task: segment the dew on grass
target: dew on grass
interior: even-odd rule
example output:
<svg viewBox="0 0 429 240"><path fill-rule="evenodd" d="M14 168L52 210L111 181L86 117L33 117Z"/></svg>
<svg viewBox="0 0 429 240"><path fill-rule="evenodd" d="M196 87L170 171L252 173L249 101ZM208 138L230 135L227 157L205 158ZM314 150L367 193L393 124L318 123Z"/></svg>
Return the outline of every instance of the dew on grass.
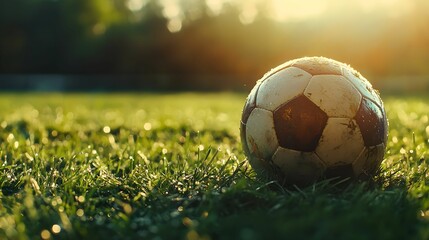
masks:
<svg viewBox="0 0 429 240"><path fill-rule="evenodd" d="M143 127L146 131L148 131L152 129L152 124L148 122L146 122Z"/></svg>
<svg viewBox="0 0 429 240"><path fill-rule="evenodd" d="M83 209L79 209L76 211L76 215L79 217L83 217L84 215L84 210Z"/></svg>
<svg viewBox="0 0 429 240"><path fill-rule="evenodd" d="M130 214L131 214L133 209L132 209L131 205L127 204L124 204L123 207L124 212L129 215Z"/></svg>
<svg viewBox="0 0 429 240"><path fill-rule="evenodd" d="M49 230L44 229L44 230L41 231L40 235L42 239L50 239L51 235L49 231Z"/></svg>
<svg viewBox="0 0 429 240"><path fill-rule="evenodd" d="M27 151L25 154L26 157L30 162L34 160L34 159Z"/></svg>
<svg viewBox="0 0 429 240"><path fill-rule="evenodd" d="M62 204L63 202L61 198L60 197L56 197L54 201L58 202L56 203L58 204Z"/></svg>
<svg viewBox="0 0 429 240"><path fill-rule="evenodd" d="M108 137L109 143L110 143L112 147L116 147L116 142L114 136L110 134Z"/></svg>
<svg viewBox="0 0 429 240"><path fill-rule="evenodd" d="M103 128L103 132L106 133L106 134L111 132L111 128L108 126L104 126Z"/></svg>
<svg viewBox="0 0 429 240"><path fill-rule="evenodd" d="M186 227L190 227L193 223L193 220L187 217L183 218L182 221L183 225L188 226Z"/></svg>
<svg viewBox="0 0 429 240"><path fill-rule="evenodd" d="M54 130L51 131L51 136L53 137L57 137L58 135L58 131Z"/></svg>
<svg viewBox="0 0 429 240"><path fill-rule="evenodd" d="M61 228L58 224L54 224L51 229L51 231L55 234L59 234L61 232Z"/></svg>
<svg viewBox="0 0 429 240"><path fill-rule="evenodd" d="M82 196L77 197L78 202L82 203L85 202L85 197L81 195Z"/></svg>
<svg viewBox="0 0 429 240"><path fill-rule="evenodd" d="M10 133L7 138L7 140L9 143L13 141L15 139L14 134Z"/></svg>

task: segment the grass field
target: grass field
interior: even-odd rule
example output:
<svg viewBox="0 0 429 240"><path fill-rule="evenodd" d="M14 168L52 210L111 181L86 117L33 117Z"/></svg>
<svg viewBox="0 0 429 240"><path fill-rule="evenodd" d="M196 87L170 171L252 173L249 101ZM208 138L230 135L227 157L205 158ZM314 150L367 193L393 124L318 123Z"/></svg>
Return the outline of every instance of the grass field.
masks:
<svg viewBox="0 0 429 240"><path fill-rule="evenodd" d="M302 189L285 189L273 182L268 182L257 178L245 160L239 140L239 121L245 96L231 93L213 94L175 94L0 94L0 239L191 239L429 239L429 97L391 96L384 97L390 124L390 132L386 155L379 175L369 182L355 182L344 186L324 182Z"/></svg>

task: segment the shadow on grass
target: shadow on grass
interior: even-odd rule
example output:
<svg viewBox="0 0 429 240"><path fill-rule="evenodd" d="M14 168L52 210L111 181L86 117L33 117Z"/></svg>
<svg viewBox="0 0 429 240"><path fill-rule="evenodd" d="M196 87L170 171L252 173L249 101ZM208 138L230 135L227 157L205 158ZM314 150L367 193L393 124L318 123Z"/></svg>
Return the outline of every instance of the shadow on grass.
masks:
<svg viewBox="0 0 429 240"><path fill-rule="evenodd" d="M306 188L285 188L274 182L265 182L255 177L246 164L240 166L236 163L236 168L240 169L238 174L223 176L230 179L229 184L217 189L207 187L194 192L182 193L173 190L174 181L155 187L156 191L147 197L143 204L145 208L137 208L131 217L132 221L145 224L137 225L135 229L140 231L143 237L158 236L168 239L197 237L202 238L206 237L217 239L301 239L415 239L424 238L424 229L428 225L419 216L421 205L418 200L409 196L407 187L403 181L390 179L387 188L385 183L386 179L379 178L370 181L335 184L330 181L321 182ZM165 186L171 184L169 188Z"/></svg>

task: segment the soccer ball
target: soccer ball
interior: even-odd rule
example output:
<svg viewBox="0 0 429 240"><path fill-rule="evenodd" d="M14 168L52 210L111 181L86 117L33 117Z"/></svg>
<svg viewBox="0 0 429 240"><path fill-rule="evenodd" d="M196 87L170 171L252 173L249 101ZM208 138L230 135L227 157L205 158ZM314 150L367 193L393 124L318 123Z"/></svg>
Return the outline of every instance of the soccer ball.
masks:
<svg viewBox="0 0 429 240"><path fill-rule="evenodd" d="M321 179L334 178L369 178L377 172L383 159L387 140L388 123L383 104L379 94L365 78L355 70L346 64L330 59L322 57L306 57L287 62L271 70L258 81L247 98L242 114L240 129L241 138L243 149L252 167L256 172L277 180L286 185L294 184L299 185L307 185Z"/></svg>

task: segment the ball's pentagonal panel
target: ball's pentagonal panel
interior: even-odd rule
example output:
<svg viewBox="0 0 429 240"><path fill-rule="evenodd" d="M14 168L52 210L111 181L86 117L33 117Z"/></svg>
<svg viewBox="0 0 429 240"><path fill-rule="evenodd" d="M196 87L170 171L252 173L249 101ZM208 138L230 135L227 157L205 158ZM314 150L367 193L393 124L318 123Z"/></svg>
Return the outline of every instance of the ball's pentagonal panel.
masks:
<svg viewBox="0 0 429 240"><path fill-rule="evenodd" d="M283 69L277 72L264 80L261 85L259 89L256 104L257 107L272 111L278 108L279 106L301 94L302 94L308 83L311 78L310 74L298 68L292 67L288 67L290 68Z"/></svg>
<svg viewBox="0 0 429 240"><path fill-rule="evenodd" d="M251 154L253 154L257 157L266 160L270 160L272 155L278 147L278 141L276 137L272 112L270 111L258 108L255 108L251 113L248 120L246 124L246 142Z"/></svg>
<svg viewBox="0 0 429 240"><path fill-rule="evenodd" d="M383 143L386 145L388 139L388 135L389 123L387 118L387 114L384 107L384 104L380 96L381 95L377 95L378 101L379 104L380 102L380 110L382 111L383 117L384 132L383 134L384 136Z"/></svg>
<svg viewBox="0 0 429 240"><path fill-rule="evenodd" d="M353 169L356 176L359 176L363 178L367 178L372 176L376 173L379 168L384 156L385 149L385 145L384 144L380 144L376 146L366 147L364 149L359 156L354 162L353 165Z"/></svg>
<svg viewBox="0 0 429 240"><path fill-rule="evenodd" d="M322 57L307 57L299 59L298 59L291 63L290 65L302 69L307 72L314 76L315 75L341 75L341 63L331 59Z"/></svg>
<svg viewBox="0 0 429 240"><path fill-rule="evenodd" d="M383 118L384 134L383 132L384 137L383 141L384 145L386 145L388 136L389 136L389 120L387 118L387 114L385 109L384 106L383 100L381 100L380 94L377 94L377 99L379 100L375 103L380 107L380 109L383 114Z"/></svg>
<svg viewBox="0 0 429 240"><path fill-rule="evenodd" d="M360 104L361 99L361 95L351 83L341 76L333 75L320 75L316 76L313 76L304 93L307 97L323 110L329 117L346 118L353 118Z"/></svg>
<svg viewBox="0 0 429 240"><path fill-rule="evenodd" d="M342 74L347 80L351 82L356 89L365 97L373 101L379 105L381 107L382 105L380 97L379 99L379 94L375 91L370 82L366 79L357 71L349 66L348 66L344 64L342 67Z"/></svg>
<svg viewBox="0 0 429 240"><path fill-rule="evenodd" d="M323 111L307 98L302 95L294 99L279 107L274 113L275 134L276 134L280 146L286 148L296 150L309 152L315 150L327 121L328 117Z"/></svg>
<svg viewBox="0 0 429 240"><path fill-rule="evenodd" d="M278 166L283 174L286 183L292 183L300 185L306 185L312 183L320 178L325 168L323 164L314 152L303 152L282 148L280 146L274 154L272 158L273 163Z"/></svg>
<svg viewBox="0 0 429 240"><path fill-rule="evenodd" d="M383 143L387 137L387 131L385 123L386 122L382 111L378 105L371 101L365 98L363 99L355 117L357 124L358 124L364 140L365 146L374 146Z"/></svg>
<svg viewBox="0 0 429 240"><path fill-rule="evenodd" d="M348 163L349 164L338 165L334 165L327 168L325 172L325 177L329 179L330 178L351 178L355 177L352 164Z"/></svg>
<svg viewBox="0 0 429 240"><path fill-rule="evenodd" d="M358 126L354 120L346 118L329 118L318 145L316 149L316 153L327 166L332 166L352 164L359 155L364 147L362 136Z"/></svg>
<svg viewBox="0 0 429 240"><path fill-rule="evenodd" d="M257 83L251 91L247 98L244 106L242 112L242 116L241 121L245 124L247 121L252 111L256 106L256 99L259 87L260 87L260 82L257 82Z"/></svg>

